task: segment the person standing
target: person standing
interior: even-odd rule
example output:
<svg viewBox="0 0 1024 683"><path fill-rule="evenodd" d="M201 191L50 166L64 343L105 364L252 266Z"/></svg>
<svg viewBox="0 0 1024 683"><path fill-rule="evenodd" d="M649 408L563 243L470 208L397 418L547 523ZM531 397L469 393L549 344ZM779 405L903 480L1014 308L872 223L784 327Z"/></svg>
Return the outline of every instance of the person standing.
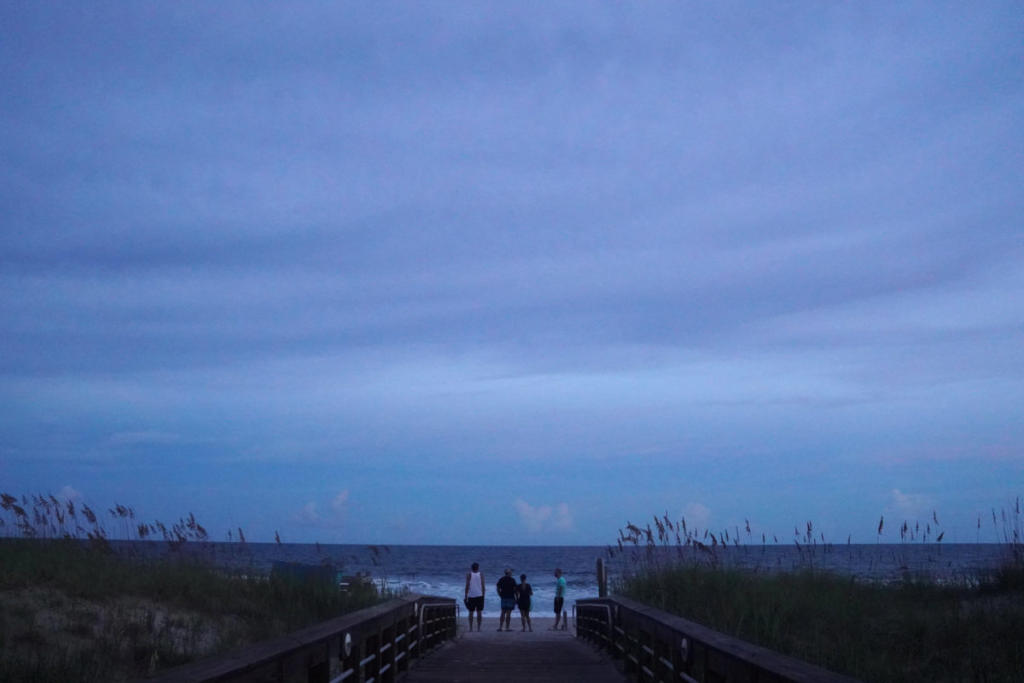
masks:
<svg viewBox="0 0 1024 683"><path fill-rule="evenodd" d="M469 631L473 631L473 615L476 611L477 619L477 631L481 631L482 612L484 605L485 584L483 575L479 570L479 564L475 562L471 566L471 571L466 575L465 596L465 604L469 613Z"/></svg>
<svg viewBox="0 0 1024 683"><path fill-rule="evenodd" d="M531 600L533 591L531 585L526 582L526 574L520 574L520 583L517 587L516 592L516 597L521 617L522 627L522 631L532 631L532 623L530 618Z"/></svg>
<svg viewBox="0 0 1024 683"><path fill-rule="evenodd" d="M510 626L511 613L515 607L516 599L516 591L517 585L512 575L512 569L506 568L503 575L498 581L496 585L497 590L501 603L501 613L499 619L498 631L502 631L504 623L504 631L511 631Z"/></svg>
<svg viewBox="0 0 1024 683"><path fill-rule="evenodd" d="M560 620L563 620L563 607L567 584L560 568L555 568L554 575L556 580L554 604L555 622L551 630L559 630ZM564 622L561 627L563 631L567 629L567 615L565 615Z"/></svg>

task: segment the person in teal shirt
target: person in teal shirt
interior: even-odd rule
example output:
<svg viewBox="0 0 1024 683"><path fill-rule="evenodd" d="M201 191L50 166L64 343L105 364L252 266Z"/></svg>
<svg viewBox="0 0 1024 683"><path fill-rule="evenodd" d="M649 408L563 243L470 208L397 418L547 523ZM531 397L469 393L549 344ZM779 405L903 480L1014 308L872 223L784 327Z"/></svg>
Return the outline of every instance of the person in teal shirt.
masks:
<svg viewBox="0 0 1024 683"><path fill-rule="evenodd" d="M558 630L561 621L563 630L567 629L567 615L563 618L563 607L567 584L560 568L556 568L554 574L556 581L554 604L555 620L553 630Z"/></svg>

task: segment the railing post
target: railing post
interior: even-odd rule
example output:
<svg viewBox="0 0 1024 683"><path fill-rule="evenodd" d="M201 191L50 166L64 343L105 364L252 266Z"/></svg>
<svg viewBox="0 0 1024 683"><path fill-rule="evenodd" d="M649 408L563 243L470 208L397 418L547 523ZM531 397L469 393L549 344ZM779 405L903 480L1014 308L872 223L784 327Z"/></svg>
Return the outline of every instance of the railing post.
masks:
<svg viewBox="0 0 1024 683"><path fill-rule="evenodd" d="M360 639L357 641L353 642L351 651L343 666L347 669L351 669L355 672L354 683L364 683L365 677L361 661L364 656L364 640Z"/></svg>
<svg viewBox="0 0 1024 683"><path fill-rule="evenodd" d="M598 586L598 595L602 598L607 597L607 574L603 558L599 557L596 562L596 571Z"/></svg>
<svg viewBox="0 0 1024 683"><path fill-rule="evenodd" d="M422 630L421 626L422 620L422 606L421 601L416 601L414 608L414 612L406 632L409 636L408 653L409 660L417 659L422 651L420 640L422 637Z"/></svg>

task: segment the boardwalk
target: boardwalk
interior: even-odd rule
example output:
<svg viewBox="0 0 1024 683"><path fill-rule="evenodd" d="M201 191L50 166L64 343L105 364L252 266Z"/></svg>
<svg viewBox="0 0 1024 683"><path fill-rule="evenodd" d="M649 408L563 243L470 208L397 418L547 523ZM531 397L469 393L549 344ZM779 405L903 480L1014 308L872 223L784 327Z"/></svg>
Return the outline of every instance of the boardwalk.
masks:
<svg viewBox="0 0 1024 683"><path fill-rule="evenodd" d="M458 638L416 662L404 681L411 683L459 683L479 681L489 683L535 681L545 683L623 683L625 679L607 656L575 638L572 631L547 631L553 620L535 618L533 632L520 632L518 620L513 619L513 632L499 632L495 630L496 619L488 619L484 631L465 632L461 623Z"/></svg>

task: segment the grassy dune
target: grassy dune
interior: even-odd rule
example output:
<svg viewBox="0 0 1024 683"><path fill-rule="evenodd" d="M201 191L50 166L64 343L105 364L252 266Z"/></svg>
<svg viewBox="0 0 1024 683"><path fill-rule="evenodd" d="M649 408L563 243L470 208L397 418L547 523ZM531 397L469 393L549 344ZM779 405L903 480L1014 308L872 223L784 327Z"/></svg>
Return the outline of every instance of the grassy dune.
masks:
<svg viewBox="0 0 1024 683"><path fill-rule="evenodd" d="M2 512L7 538L0 539L0 680L12 683L63 680L106 682L126 680L280 634L380 602L380 597L372 584L359 585L344 593L329 585L225 571L204 560L202 553L173 552L186 544L206 543L206 531L190 516L169 527L137 523L130 509L119 505L109 511L113 526L136 540L162 536L157 542L170 544L171 552L158 560L137 558L113 551L103 517L49 497L18 498L4 494Z"/></svg>
<svg viewBox="0 0 1024 683"><path fill-rule="evenodd" d="M615 588L619 593L712 628L865 681L1020 681L1024 666L1024 550L1020 542L1020 502L1013 513L1004 513L1006 564L990 575L964 578L961 582L939 584L917 575L889 584L867 583L809 567L792 572L754 572L724 567L715 554L724 538L695 532L662 517L644 529L631 524L620 532L619 549L635 558L631 570ZM687 549L681 553L662 552L667 545Z"/></svg>

